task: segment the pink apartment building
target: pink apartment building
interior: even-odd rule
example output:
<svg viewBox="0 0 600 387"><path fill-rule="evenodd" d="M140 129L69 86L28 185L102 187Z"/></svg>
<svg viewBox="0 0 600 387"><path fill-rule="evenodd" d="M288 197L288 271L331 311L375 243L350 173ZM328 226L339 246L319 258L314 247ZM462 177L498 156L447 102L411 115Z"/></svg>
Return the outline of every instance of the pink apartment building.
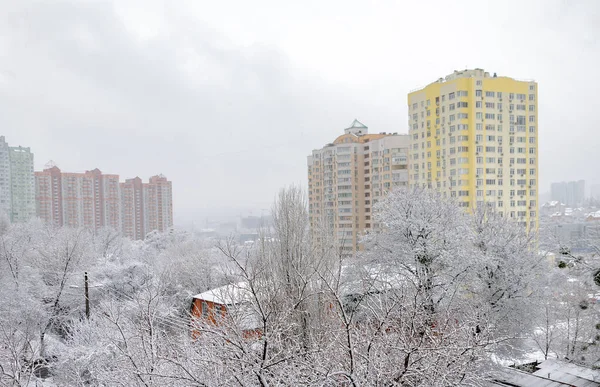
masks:
<svg viewBox="0 0 600 387"><path fill-rule="evenodd" d="M62 173L58 167L54 166L35 173L36 205L37 216L45 221L58 226L85 227L97 230L103 227L110 227L133 239L143 239L147 233L154 230L164 231L173 226L171 182L161 175L150 178L149 183L142 183L140 178L129 179L124 183L119 183L119 175L105 174L96 169L82 173Z"/></svg>

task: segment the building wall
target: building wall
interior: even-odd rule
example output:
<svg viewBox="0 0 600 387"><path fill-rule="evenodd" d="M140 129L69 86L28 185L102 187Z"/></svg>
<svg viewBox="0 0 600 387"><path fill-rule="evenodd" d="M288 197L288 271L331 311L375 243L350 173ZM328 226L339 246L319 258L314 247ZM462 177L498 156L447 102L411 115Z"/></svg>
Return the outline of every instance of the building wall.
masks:
<svg viewBox="0 0 600 387"><path fill-rule="evenodd" d="M62 173L58 167L52 167L35 173L36 211L37 216L44 221L61 227L64 223L63 219L64 215L63 210L63 206Z"/></svg>
<svg viewBox="0 0 600 387"><path fill-rule="evenodd" d="M149 183L145 183L138 177L120 183L118 175L103 174L97 169L83 173L63 173L56 166L40 172L35 172L36 212L41 219L59 226L84 227L98 230L103 227L110 227L133 239L144 239L147 233L154 230L165 231L173 226L171 182L161 175L151 177Z"/></svg>
<svg viewBox="0 0 600 387"><path fill-rule="evenodd" d="M29 148L23 147L10 147L6 142L4 136L0 136L0 211L6 214L11 222L25 222L35 216L35 185L33 167L33 154Z"/></svg>
<svg viewBox="0 0 600 387"><path fill-rule="evenodd" d="M134 178L128 179L123 183L121 183L122 210L123 234L132 239L144 239L146 233L145 229L144 214L143 185L142 180L138 177Z"/></svg>
<svg viewBox="0 0 600 387"><path fill-rule="evenodd" d="M102 223L104 226L112 228L116 230L121 230L122 224L121 218L122 214L120 189L119 182L119 175L102 175L102 199L101 203L103 204L102 217L103 215Z"/></svg>
<svg viewBox="0 0 600 387"><path fill-rule="evenodd" d="M29 148L20 147L10 147L11 175L12 201L11 222L25 222L34 217L35 217L35 192L34 169L34 157Z"/></svg>
<svg viewBox="0 0 600 387"><path fill-rule="evenodd" d="M410 148L409 177L411 186L436 188L447 197L456 197L460 205L469 209L484 205L494 207L501 213L530 228L538 229L538 219L538 86L534 81L521 81L506 77L492 76L480 69L456 72L408 95Z"/></svg>
<svg viewBox="0 0 600 387"><path fill-rule="evenodd" d="M128 179L125 183L121 183L122 211L122 215L123 233L133 239L144 239L148 232L156 230L162 232L166 231L173 226L172 199L172 183L165 177L161 175L157 175L150 178L148 183L143 183L139 177L132 179Z"/></svg>
<svg viewBox="0 0 600 387"><path fill-rule="evenodd" d="M4 136L0 136L0 211L4 213L10 220L11 212L11 203L12 199L11 186L11 168L9 152L9 146L6 142Z"/></svg>
<svg viewBox="0 0 600 387"><path fill-rule="evenodd" d="M323 233L332 234L341 247L344 254L350 255L360 248L359 241L362 233L378 226L372 217L373 206L386 192L394 187L408 184L408 152L409 140L407 135L381 133L377 134L368 134L368 128L356 120L350 128L345 129L345 133L323 148L314 150L308 159L309 201L309 213L311 228L317 241L323 237Z"/></svg>

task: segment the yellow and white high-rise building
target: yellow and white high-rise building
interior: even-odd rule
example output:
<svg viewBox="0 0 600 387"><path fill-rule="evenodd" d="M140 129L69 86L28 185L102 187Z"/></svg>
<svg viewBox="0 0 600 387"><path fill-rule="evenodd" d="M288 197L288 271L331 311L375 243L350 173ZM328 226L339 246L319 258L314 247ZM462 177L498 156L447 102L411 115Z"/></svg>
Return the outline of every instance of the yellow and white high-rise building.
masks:
<svg viewBox="0 0 600 387"><path fill-rule="evenodd" d="M538 228L538 90L537 82L520 80L488 73L481 69L458 71L408 94L410 150L409 155L409 185L439 189L446 197L455 197L461 206L472 209L485 205L493 207L504 216L514 219L532 231Z"/></svg>

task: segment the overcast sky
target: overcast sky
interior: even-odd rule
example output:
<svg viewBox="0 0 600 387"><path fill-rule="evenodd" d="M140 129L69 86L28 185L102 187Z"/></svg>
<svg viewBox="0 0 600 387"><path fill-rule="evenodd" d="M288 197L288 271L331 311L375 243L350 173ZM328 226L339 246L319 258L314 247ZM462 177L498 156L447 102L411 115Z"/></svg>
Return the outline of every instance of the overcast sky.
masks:
<svg viewBox="0 0 600 387"><path fill-rule="evenodd" d="M540 191L547 191L552 180L583 179L600 184L600 0L402 1L151 1L54 1L0 0L0 132L11 145L31 146L38 171L51 159L64 171L82 171L95 168L127 178L162 173L173 181L175 223L185 223L198 216L221 213L255 213L269 207L279 188L292 183L306 185L306 155L331 141L357 117L373 132L407 132L406 94L458 69L479 68L520 79L535 79L539 84Z"/></svg>

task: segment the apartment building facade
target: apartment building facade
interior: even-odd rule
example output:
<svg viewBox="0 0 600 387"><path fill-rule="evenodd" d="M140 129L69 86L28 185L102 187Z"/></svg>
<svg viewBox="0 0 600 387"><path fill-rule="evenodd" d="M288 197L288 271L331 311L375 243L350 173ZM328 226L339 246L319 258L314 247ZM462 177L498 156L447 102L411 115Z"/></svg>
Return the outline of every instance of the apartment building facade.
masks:
<svg viewBox="0 0 600 387"><path fill-rule="evenodd" d="M11 170L9 150L9 146L4 136L0 136L0 211L6 215L10 220L10 215L12 210L11 205L12 200L11 179Z"/></svg>
<svg viewBox="0 0 600 387"><path fill-rule="evenodd" d="M172 184L164 175L158 175L150 178L148 183L143 183L139 177L131 179L127 179L124 183L120 183L120 187L123 219L122 220L122 231L124 235L132 239L144 239L148 232L155 230L162 232L166 231L173 226L172 197Z"/></svg>
<svg viewBox="0 0 600 387"><path fill-rule="evenodd" d="M119 190L119 175L104 174L97 169L83 173L74 173L62 172L56 165L39 172L35 172L36 212L38 217L45 221L58 226L83 227L97 229L108 227L119 230L121 226L121 208Z"/></svg>
<svg viewBox="0 0 600 387"><path fill-rule="evenodd" d="M164 231L173 226L171 182L163 176L153 176L146 185L138 178L128 180L120 184L118 175L102 173L99 169L78 173L62 172L56 165L39 172L35 172L35 199L37 216L43 220L58 226L83 227L96 230L106 227L116 230L133 239L144 239L147 233L154 230ZM136 184L127 184L132 181Z"/></svg>
<svg viewBox="0 0 600 387"><path fill-rule="evenodd" d="M310 225L317 240L322 232L333 233L345 255L351 255L360 248L360 238L362 233L378 227L372 216L373 205L382 198L385 192L395 187L408 185L408 159L409 137L404 134L390 133L368 134L368 127L355 119L351 126L345 129L344 133L323 148L314 150L308 158L309 208Z"/></svg>
<svg viewBox="0 0 600 387"><path fill-rule="evenodd" d="M35 198L34 163L34 156L29 147L12 147L7 144L4 136L0 136L0 211L5 213L11 222L25 222L34 217L35 217Z"/></svg>
<svg viewBox="0 0 600 387"><path fill-rule="evenodd" d="M531 230L538 228L538 84L533 81L524 81L490 74L481 69L456 71L408 95L410 149L409 174L410 186L429 187L441 191L444 196L456 198L462 207L473 209L484 205L493 207L504 216L514 219Z"/></svg>

